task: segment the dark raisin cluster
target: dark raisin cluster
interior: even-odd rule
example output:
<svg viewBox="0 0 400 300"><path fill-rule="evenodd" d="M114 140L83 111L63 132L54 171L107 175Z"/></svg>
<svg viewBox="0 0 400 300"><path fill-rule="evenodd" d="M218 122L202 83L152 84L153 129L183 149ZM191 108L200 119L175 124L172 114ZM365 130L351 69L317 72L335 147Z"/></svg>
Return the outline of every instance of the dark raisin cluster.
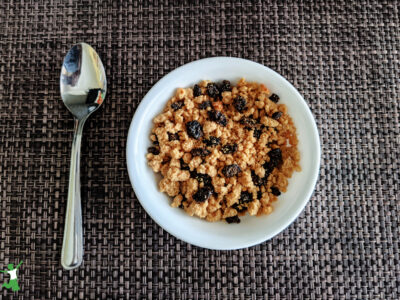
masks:
<svg viewBox="0 0 400 300"><path fill-rule="evenodd" d="M241 168L236 164L230 164L232 165L227 165L222 169L222 173L227 177L229 178L235 176L241 172Z"/></svg>
<svg viewBox="0 0 400 300"><path fill-rule="evenodd" d="M215 122L220 125L225 126L227 125L227 121L226 116L221 112L216 110L212 110L207 112L210 120Z"/></svg>
<svg viewBox="0 0 400 300"><path fill-rule="evenodd" d="M203 102L199 105L199 109L208 109L206 108L211 107L211 101L208 100Z"/></svg>
<svg viewBox="0 0 400 300"><path fill-rule="evenodd" d="M242 96L238 96L233 100L233 104L235 108L238 112L242 112L246 109L246 105L247 103L245 99Z"/></svg>
<svg viewBox="0 0 400 300"><path fill-rule="evenodd" d="M228 217L225 219L227 223L231 224L234 223L240 223L240 218L238 216L234 216L232 217Z"/></svg>
<svg viewBox="0 0 400 300"><path fill-rule="evenodd" d="M251 172L252 180L254 184L254 185L259 186L264 186L262 185L266 184L268 177L269 174L266 174L266 176L262 178L257 175L253 169Z"/></svg>
<svg viewBox="0 0 400 300"><path fill-rule="evenodd" d="M257 125L258 121L255 119L251 117L242 117L240 120L240 124L247 126L251 128Z"/></svg>
<svg viewBox="0 0 400 300"><path fill-rule="evenodd" d="M160 149L157 147L149 147L148 149L148 153L152 153L154 155L158 155L160 153Z"/></svg>
<svg viewBox="0 0 400 300"><path fill-rule="evenodd" d="M168 140L170 141L179 140L179 134L177 133L172 133L168 132Z"/></svg>
<svg viewBox="0 0 400 300"><path fill-rule="evenodd" d="M200 96L202 93L202 91L200 87L196 84L195 86L194 84L193 91L193 96L196 97Z"/></svg>
<svg viewBox="0 0 400 300"><path fill-rule="evenodd" d="M203 132L201 124L197 121L196 120L186 123L187 132L190 137L197 139L201 138L203 136Z"/></svg>
<svg viewBox="0 0 400 300"><path fill-rule="evenodd" d="M280 149L278 148L274 149L272 149L269 153L268 151L268 155L270 159L269 161L264 163L263 166L266 171L268 174L272 172L274 168L281 164L282 162L282 153Z"/></svg>
<svg viewBox="0 0 400 300"><path fill-rule="evenodd" d="M253 136L254 138L259 139L262 133L262 130L257 128L255 128L253 132Z"/></svg>
<svg viewBox="0 0 400 300"><path fill-rule="evenodd" d="M208 174L198 173L196 171L192 171L190 172L191 178L192 178L196 179L199 183L203 183L205 187L206 185L212 189L213 189L212 183L212 179Z"/></svg>
<svg viewBox="0 0 400 300"><path fill-rule="evenodd" d="M204 202L210 198L213 193L212 189L210 187L206 186L202 188L199 188L195 194L193 195L193 199L197 202L202 203L200 202Z"/></svg>
<svg viewBox="0 0 400 300"><path fill-rule="evenodd" d="M216 146L220 144L220 138L218 138L214 136L210 136L209 139L204 139L203 141L207 146L212 147Z"/></svg>
<svg viewBox="0 0 400 300"><path fill-rule="evenodd" d="M226 80L223 80L221 84L219 86L220 93L226 92L227 91L231 91L231 85L230 81Z"/></svg>
<svg viewBox="0 0 400 300"><path fill-rule="evenodd" d="M271 193L276 196L280 196L281 194L280 190L276 187L271 187Z"/></svg>
<svg viewBox="0 0 400 300"><path fill-rule="evenodd" d="M232 154L236 152L238 148L238 145L235 143L231 144L227 144L221 147L221 152L224 154Z"/></svg>
<svg viewBox="0 0 400 300"><path fill-rule="evenodd" d="M276 120L277 120L282 116L282 112L281 112L277 111L279 112L274 112L271 117Z"/></svg>
<svg viewBox="0 0 400 300"><path fill-rule="evenodd" d="M223 82L217 84L215 83L208 83L207 88L207 93L211 98L215 99L220 98L222 93L227 91L231 91L232 89L230 81L226 80L221 81Z"/></svg>
<svg viewBox="0 0 400 300"><path fill-rule="evenodd" d="M246 210L247 208L246 204L247 204L253 201L253 194L247 191L242 191L240 197L237 204L236 202L232 207L238 211L238 212L242 212Z"/></svg>
<svg viewBox="0 0 400 300"><path fill-rule="evenodd" d="M277 166L282 162L282 153L280 148L276 148L274 149L273 149L268 152L268 156L270 157L270 161L273 161L276 167Z"/></svg>
<svg viewBox="0 0 400 300"><path fill-rule="evenodd" d="M251 193L247 191L243 191L245 192L241 192L241 195L239 199L239 204L243 204L248 203L253 201L253 197L252 193Z"/></svg>
<svg viewBox="0 0 400 300"><path fill-rule="evenodd" d="M273 94L268 98L275 103L277 103L279 100L280 99L278 95L274 94Z"/></svg>
<svg viewBox="0 0 400 300"><path fill-rule="evenodd" d="M216 99L219 95L220 93L218 88L216 84L214 83L208 83L207 88L207 94L212 98Z"/></svg>
<svg viewBox="0 0 400 300"><path fill-rule="evenodd" d="M191 153L193 157L198 156L202 157L203 158L210 154L211 152L209 150L202 148L195 148L191 150Z"/></svg>
<svg viewBox="0 0 400 300"><path fill-rule="evenodd" d="M178 110L184 106L184 101L182 100L178 100L180 101L177 101L171 104L171 108L175 111Z"/></svg>

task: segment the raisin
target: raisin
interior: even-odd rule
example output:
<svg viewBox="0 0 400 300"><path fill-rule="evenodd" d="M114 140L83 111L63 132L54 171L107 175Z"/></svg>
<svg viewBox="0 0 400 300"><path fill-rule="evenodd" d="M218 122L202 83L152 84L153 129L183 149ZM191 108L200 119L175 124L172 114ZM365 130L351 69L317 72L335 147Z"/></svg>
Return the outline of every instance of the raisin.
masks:
<svg viewBox="0 0 400 300"><path fill-rule="evenodd" d="M259 139L262 133L262 130L260 129L256 129L258 128L254 129L253 136L254 138Z"/></svg>
<svg viewBox="0 0 400 300"><path fill-rule="evenodd" d="M163 160L161 164L163 165L169 163L171 161L171 157L169 156L164 156Z"/></svg>
<svg viewBox="0 0 400 300"><path fill-rule="evenodd" d="M208 109L206 108L211 107L211 101L208 100L203 102L199 105L199 109Z"/></svg>
<svg viewBox="0 0 400 300"><path fill-rule="evenodd" d="M193 157L196 156L201 156L203 158L210 154L211 152L209 150L202 148L195 148L191 150L191 153Z"/></svg>
<svg viewBox="0 0 400 300"><path fill-rule="evenodd" d="M245 99L242 96L238 96L233 100L233 104L235 108L238 112L242 112L246 109L246 105L247 103Z"/></svg>
<svg viewBox="0 0 400 300"><path fill-rule="evenodd" d="M215 99L220 93L217 86L215 85L217 84L212 83L208 83L207 88L207 93L210 97Z"/></svg>
<svg viewBox="0 0 400 300"><path fill-rule="evenodd" d="M266 175L272 173L273 169L277 166L276 163L270 160L269 162L265 162L263 165L264 170L265 168Z"/></svg>
<svg viewBox="0 0 400 300"><path fill-rule="evenodd" d="M180 166L181 170L190 170L189 165L186 163L184 161L181 157L180 159Z"/></svg>
<svg viewBox="0 0 400 300"><path fill-rule="evenodd" d="M226 80L223 80L221 84L219 85L219 89L220 93L227 91L231 91L231 85L230 81Z"/></svg>
<svg viewBox="0 0 400 300"><path fill-rule="evenodd" d="M282 162L282 153L280 148L275 148L268 152L268 156L270 157L270 161L265 163L264 163L263 167L265 168L268 173L271 173L275 167L279 166Z"/></svg>
<svg viewBox="0 0 400 300"><path fill-rule="evenodd" d="M172 133L168 132L168 140L170 141L179 140L179 134L177 133Z"/></svg>
<svg viewBox="0 0 400 300"><path fill-rule="evenodd" d="M266 182L266 177L262 178L257 175L254 170L251 170L251 174L252 180L254 184L254 185L259 186L261 186L265 184Z"/></svg>
<svg viewBox="0 0 400 300"><path fill-rule="evenodd" d="M191 171L190 174L192 178L196 179L199 183L203 183L205 185L203 186L208 186L212 188L213 190L212 183L212 178L207 174L198 173L195 171Z"/></svg>
<svg viewBox="0 0 400 300"><path fill-rule="evenodd" d="M278 95L274 94L272 94L269 98L270 100L276 103L278 102L280 98L279 97Z"/></svg>
<svg viewBox="0 0 400 300"><path fill-rule="evenodd" d="M238 212L243 212L247 210L247 207L242 205L240 205L236 203L233 205L232 204L232 208L233 208Z"/></svg>
<svg viewBox="0 0 400 300"><path fill-rule="evenodd" d="M227 124L227 120L225 115L219 111L213 110L207 112L210 119L211 120L223 126L226 126Z"/></svg>
<svg viewBox="0 0 400 300"><path fill-rule="evenodd" d="M239 212L242 212L246 210L247 208L246 204L247 204L253 201L253 194L247 191L244 191L243 193L242 191L239 199L238 202L231 206Z"/></svg>
<svg viewBox="0 0 400 300"><path fill-rule="evenodd" d="M240 120L240 124L245 125L249 127L253 127L257 124L257 120L256 120L251 117L242 117Z"/></svg>
<svg viewBox="0 0 400 300"><path fill-rule="evenodd" d="M239 146L235 143L233 144L227 144L221 147L221 152L224 154L231 154L237 151L238 147Z"/></svg>
<svg viewBox="0 0 400 300"><path fill-rule="evenodd" d="M271 193L276 196L280 196L281 194L280 190L279 189L275 187L271 187Z"/></svg>
<svg viewBox="0 0 400 300"><path fill-rule="evenodd" d="M243 193L242 191L239 199L239 204L243 204L248 203L253 201L253 194L247 191L244 191Z"/></svg>
<svg viewBox="0 0 400 300"><path fill-rule="evenodd" d="M262 191L258 190L260 191L257 191L257 198L259 201L262 197Z"/></svg>
<svg viewBox="0 0 400 300"><path fill-rule="evenodd" d="M203 136L203 132L201 124L198 121L194 120L196 121L191 121L186 123L186 126L188 135L196 139L198 139L202 137Z"/></svg>
<svg viewBox="0 0 400 300"><path fill-rule="evenodd" d="M182 100L178 101L177 101L171 104L171 108L175 111L178 110L184 106L184 101Z"/></svg>
<svg viewBox="0 0 400 300"><path fill-rule="evenodd" d="M199 188L197 192L193 195L193 199L197 202L201 203L204 202L209 199L213 192L209 187L202 187L204 188Z"/></svg>
<svg viewBox="0 0 400 300"><path fill-rule="evenodd" d="M225 166L222 170L222 172L227 178L232 177L240 173L241 172L241 168L236 164L231 164L233 165L229 165Z"/></svg>
<svg viewBox="0 0 400 300"><path fill-rule="evenodd" d="M238 223L236 224L240 223L240 218L237 216L232 216L234 217L229 217L225 218L226 222L230 224L233 223Z"/></svg>
<svg viewBox="0 0 400 300"><path fill-rule="evenodd" d="M216 146L220 144L220 138L218 138L214 136L210 136L209 139L204 139L203 141L206 145L211 147Z"/></svg>
<svg viewBox="0 0 400 300"><path fill-rule="evenodd" d="M270 159L275 161L279 163L282 161L282 153L280 148L275 148L268 152L268 157L269 155Z"/></svg>
<svg viewBox="0 0 400 300"><path fill-rule="evenodd" d="M196 84L195 84L193 88L193 96L196 97L200 96L202 93L202 91L200 87Z"/></svg>
<svg viewBox="0 0 400 300"><path fill-rule="evenodd" d="M271 117L276 120L277 120L282 116L282 112L278 112L280 111L273 113Z"/></svg>
<svg viewBox="0 0 400 300"><path fill-rule="evenodd" d="M148 149L148 153L152 153L154 155L158 155L160 152L159 148L157 147L149 147Z"/></svg>

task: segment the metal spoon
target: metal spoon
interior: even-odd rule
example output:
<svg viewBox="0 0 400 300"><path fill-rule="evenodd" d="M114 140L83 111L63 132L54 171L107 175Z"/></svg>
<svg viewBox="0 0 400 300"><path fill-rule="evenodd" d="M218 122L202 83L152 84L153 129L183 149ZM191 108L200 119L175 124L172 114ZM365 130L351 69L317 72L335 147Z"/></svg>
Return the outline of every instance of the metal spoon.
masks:
<svg viewBox="0 0 400 300"><path fill-rule="evenodd" d="M62 99L65 105L75 118L74 129L70 167L69 186L63 243L61 257L61 263L64 268L68 270L78 267L82 263L83 257L83 241L80 184L80 155L82 132L85 122L90 115L102 105L106 94L106 77L103 65L98 55L92 47L85 43L80 43L72 47L67 54L64 59L60 77L60 90Z"/></svg>

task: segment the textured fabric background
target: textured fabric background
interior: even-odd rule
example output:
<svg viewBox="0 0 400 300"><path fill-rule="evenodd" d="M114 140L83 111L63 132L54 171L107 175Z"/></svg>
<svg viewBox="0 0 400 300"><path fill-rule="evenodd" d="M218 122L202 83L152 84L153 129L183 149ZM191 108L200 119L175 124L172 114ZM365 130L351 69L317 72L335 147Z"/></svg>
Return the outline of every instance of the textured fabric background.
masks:
<svg viewBox="0 0 400 300"><path fill-rule="evenodd" d="M399 177L400 6L398 1L302 1L298 3L266 2L175 1L161 0L139 2L121 1L15 1L0 1L0 268L23 259L24 263L18 273L21 291L14 293L2 288L0 294L3 299L140 299L400 299ZM257 246L237 251L211 251L186 244L163 231L144 211L137 200L128 179L125 161L125 146L128 127L137 106L147 91L165 74L187 62L210 56L235 56L253 60L276 70L294 84L309 103L319 128L322 146L322 165L315 193L301 216L286 230L271 240ZM105 65L109 84L105 105L86 123L82 152L82 188L85 241L84 265L75 271L64 271L60 265L73 121L59 97L59 73L63 57L70 46L80 41L88 42L98 51ZM0 273L0 284L9 277Z"/></svg>

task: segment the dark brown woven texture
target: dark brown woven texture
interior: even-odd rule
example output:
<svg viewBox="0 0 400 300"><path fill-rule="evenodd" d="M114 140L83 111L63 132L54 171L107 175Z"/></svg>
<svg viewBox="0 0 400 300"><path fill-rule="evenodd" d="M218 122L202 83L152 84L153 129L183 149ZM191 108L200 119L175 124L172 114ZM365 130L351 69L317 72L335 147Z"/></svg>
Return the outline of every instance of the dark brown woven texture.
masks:
<svg viewBox="0 0 400 300"><path fill-rule="evenodd" d="M293 4L253 2L208 2L146 1L142 4L120 1L0 1L0 268L5 269L7 263L25 260L18 274L21 290L15 294L3 288L0 292L3 298L42 299L237 299L400 299L400 291L399 120L400 36L399 1L340 1ZM125 146L128 127L137 106L147 91L164 75L184 63L209 56L235 56L253 60L275 69L295 85L307 100L317 121L321 136L322 160L319 183L311 200L302 214L289 228L271 240L255 247L236 251L210 251L186 244L163 231L145 212L136 199L127 175L125 160ZM60 99L58 83L62 58L72 44L85 40L98 51L105 65L109 84L105 105L86 123L82 152L82 188L85 241L84 265L76 271L64 271L59 264L64 222L73 121ZM0 273L0 283L5 282L8 276Z"/></svg>

